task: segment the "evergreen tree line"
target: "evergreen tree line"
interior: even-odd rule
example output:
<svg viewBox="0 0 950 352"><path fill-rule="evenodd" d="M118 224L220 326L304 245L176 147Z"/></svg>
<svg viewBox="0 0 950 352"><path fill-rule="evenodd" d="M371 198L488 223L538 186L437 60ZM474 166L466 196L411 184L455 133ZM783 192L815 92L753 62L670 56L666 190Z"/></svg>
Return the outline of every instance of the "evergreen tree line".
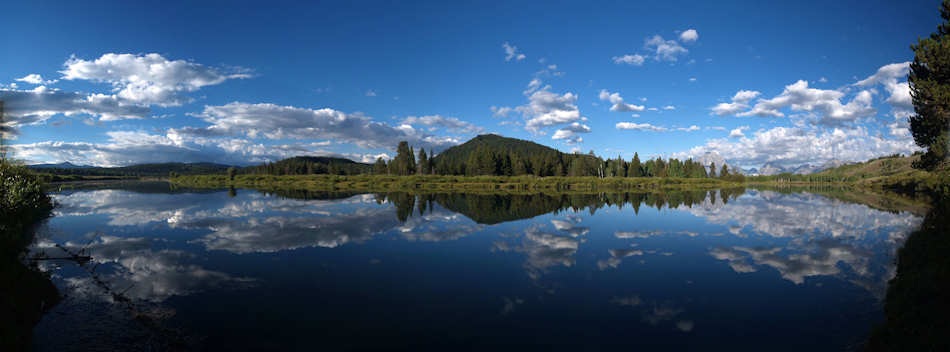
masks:
<svg viewBox="0 0 950 352"><path fill-rule="evenodd" d="M482 175L499 176L519 176L523 175L552 176L639 177L661 177L698 178L717 177L733 181L742 181L745 177L734 171L730 171L725 164L717 171L715 163L711 164L709 173L703 164L692 159L682 160L675 158L663 159L659 157L642 162L637 152L629 162L619 156L615 159L604 160L594 155L592 151L588 154L567 154L556 152L544 152L528 155L510 150L502 150L481 145L476 146L466 157L445 158L440 155L436 158L430 149L429 154L421 147L417 158L413 149L406 141L399 143L396 157L389 161L378 158L373 167L373 173L378 174L403 175L455 175L478 176Z"/></svg>

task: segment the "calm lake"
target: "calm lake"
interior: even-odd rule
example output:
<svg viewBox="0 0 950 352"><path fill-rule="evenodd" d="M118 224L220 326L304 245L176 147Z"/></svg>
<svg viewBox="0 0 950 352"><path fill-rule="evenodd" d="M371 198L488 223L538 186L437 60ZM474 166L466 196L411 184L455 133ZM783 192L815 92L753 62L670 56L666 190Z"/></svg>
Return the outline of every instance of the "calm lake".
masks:
<svg viewBox="0 0 950 352"><path fill-rule="evenodd" d="M863 342L873 325L883 319L882 302L888 280L894 275L894 258L906 235L918 228L922 217L910 212L879 210L832 195L748 189L637 194L566 195L360 194L305 192L267 193L244 189L219 191L176 189L164 183L135 183L104 189L55 192L56 214L42 228L30 255L56 257L78 254L92 256L89 262L46 260L39 263L66 297L34 329L34 347L41 351L193 349L202 350L351 350L355 349L482 350L523 345L531 349L596 350L619 347L627 350L708 349L759 350L847 350Z"/></svg>

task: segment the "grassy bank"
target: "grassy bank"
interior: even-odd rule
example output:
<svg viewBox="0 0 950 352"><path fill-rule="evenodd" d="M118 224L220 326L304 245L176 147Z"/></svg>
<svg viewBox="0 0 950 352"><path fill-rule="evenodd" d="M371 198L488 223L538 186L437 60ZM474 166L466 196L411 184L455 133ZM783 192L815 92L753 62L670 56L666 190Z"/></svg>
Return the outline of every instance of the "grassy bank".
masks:
<svg viewBox="0 0 950 352"><path fill-rule="evenodd" d="M60 298L56 289L46 276L35 268L24 264L26 247L32 242L34 228L38 222L48 217L53 207L52 199L44 193L43 184L39 177L23 167L0 161L0 318L0 350L7 351L29 350L32 328L46 311L57 303Z"/></svg>
<svg viewBox="0 0 950 352"><path fill-rule="evenodd" d="M335 176L327 175L295 175L291 176L255 175L237 175L232 181L227 175L199 175L195 176L180 176L169 179L173 183L184 186L213 188L236 187L267 189L296 189L330 191L391 192L399 191L414 192L532 193L543 192L577 192L709 188L736 187L742 184L713 179L691 178L604 178L592 177L476 176L462 176L420 175L408 176L374 175Z"/></svg>

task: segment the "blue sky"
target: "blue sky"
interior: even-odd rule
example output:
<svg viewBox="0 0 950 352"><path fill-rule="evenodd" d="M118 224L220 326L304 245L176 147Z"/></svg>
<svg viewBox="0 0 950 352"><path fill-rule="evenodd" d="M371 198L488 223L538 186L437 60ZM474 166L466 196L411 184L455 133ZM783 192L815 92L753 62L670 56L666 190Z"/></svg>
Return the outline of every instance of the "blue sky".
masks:
<svg viewBox="0 0 950 352"><path fill-rule="evenodd" d="M906 85L907 63L914 58L908 45L933 32L939 23L938 1L702 2L403 2L273 3L224 2L203 4L110 2L78 3L22 2L8 5L0 19L7 29L0 36L0 99L4 99L16 157L31 163L58 162L110 166L145 162L196 161L247 164L297 155L337 155L365 161L392 154L399 139L438 151L484 132L532 140L565 151L593 152L606 157L656 156L726 160L733 165L755 168L768 161L782 165L819 164L834 159L852 161L915 150L905 119L912 111Z"/></svg>

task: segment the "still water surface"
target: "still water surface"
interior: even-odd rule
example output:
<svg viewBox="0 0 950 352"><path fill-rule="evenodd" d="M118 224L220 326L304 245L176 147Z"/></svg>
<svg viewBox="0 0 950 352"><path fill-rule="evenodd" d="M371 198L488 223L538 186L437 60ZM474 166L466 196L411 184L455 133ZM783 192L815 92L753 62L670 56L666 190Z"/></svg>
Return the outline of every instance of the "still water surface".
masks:
<svg viewBox="0 0 950 352"><path fill-rule="evenodd" d="M34 330L35 349L49 351L104 349L182 349L213 350L492 349L499 346L567 350L636 349L841 350L860 345L874 323L882 319L881 300L894 270L894 256L905 236L918 227L922 218L909 212L889 212L812 193L784 193L753 189L635 194L544 196L353 194L298 192L271 194L248 190L201 191L173 189L162 182L54 194L60 205L40 235L31 254L58 257L71 253L92 256L91 262L47 261L40 263L66 298Z"/></svg>

